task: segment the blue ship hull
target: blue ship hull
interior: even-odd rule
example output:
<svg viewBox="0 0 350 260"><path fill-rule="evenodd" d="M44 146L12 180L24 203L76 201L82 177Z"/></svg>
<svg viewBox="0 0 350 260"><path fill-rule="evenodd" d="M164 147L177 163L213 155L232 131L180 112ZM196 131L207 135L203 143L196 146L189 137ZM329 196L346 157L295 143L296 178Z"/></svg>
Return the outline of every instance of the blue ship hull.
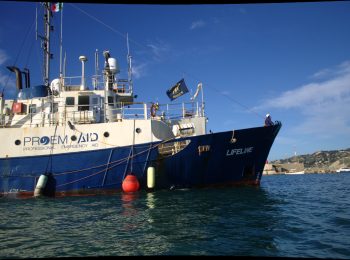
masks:
<svg viewBox="0 0 350 260"><path fill-rule="evenodd" d="M11 195L18 197L32 197L40 175L45 174L48 178L43 194L49 196L87 195L114 193L122 190L122 183L126 176L131 173L136 176L140 184L140 190L151 190L147 186L147 170L151 165L155 170L155 189L190 188L199 187L246 184L259 185L265 163L274 140L280 129L281 123L270 126L245 129L204 135L177 139L176 142L188 142L187 146L177 153L163 155L159 149L160 145L168 144L161 142L91 151L41 156L6 158L0 160L0 195Z"/></svg>

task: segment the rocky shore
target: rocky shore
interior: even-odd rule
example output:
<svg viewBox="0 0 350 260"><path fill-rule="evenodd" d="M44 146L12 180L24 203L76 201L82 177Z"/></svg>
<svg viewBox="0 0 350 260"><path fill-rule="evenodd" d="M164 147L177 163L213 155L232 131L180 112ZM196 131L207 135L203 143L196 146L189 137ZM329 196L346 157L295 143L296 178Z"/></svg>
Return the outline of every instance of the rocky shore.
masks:
<svg viewBox="0 0 350 260"><path fill-rule="evenodd" d="M294 156L289 158L277 160L268 163L274 164L295 163L304 163L304 169L305 173L335 173L339 168L350 167L350 148L343 150L320 151L310 154Z"/></svg>

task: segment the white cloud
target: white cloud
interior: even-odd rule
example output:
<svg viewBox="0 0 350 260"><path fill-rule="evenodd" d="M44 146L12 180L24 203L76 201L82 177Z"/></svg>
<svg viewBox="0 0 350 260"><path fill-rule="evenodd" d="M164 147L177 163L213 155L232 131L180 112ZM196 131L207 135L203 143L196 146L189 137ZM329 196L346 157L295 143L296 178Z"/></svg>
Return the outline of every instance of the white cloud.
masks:
<svg viewBox="0 0 350 260"><path fill-rule="evenodd" d="M168 45L162 42L159 41L156 43L149 44L146 46L150 47L153 55L153 59L157 61L161 61L166 54L167 53L168 53L170 48L169 47Z"/></svg>
<svg viewBox="0 0 350 260"><path fill-rule="evenodd" d="M192 30L203 27L207 24L202 20L198 20L193 22L192 23L190 27L190 30Z"/></svg>
<svg viewBox="0 0 350 260"><path fill-rule="evenodd" d="M8 60L9 57L8 56L5 52L6 51L4 51L0 49L0 65L3 65L4 64L6 60Z"/></svg>
<svg viewBox="0 0 350 260"><path fill-rule="evenodd" d="M2 89L5 85L8 77L5 75L4 76L0 70L0 90L2 90Z"/></svg>
<svg viewBox="0 0 350 260"><path fill-rule="evenodd" d="M314 79L319 79L324 78L331 75L332 73L333 72L329 69L323 69L315 73L310 77Z"/></svg>
<svg viewBox="0 0 350 260"><path fill-rule="evenodd" d="M323 76L327 75L328 79L320 82L315 82L304 85L292 90L287 91L276 97L270 99L256 109L278 109L287 110L291 109L300 115L300 119L293 129L295 133L316 135L320 138L330 138L336 135L350 135L350 62L346 61L333 69L325 69L313 75Z"/></svg>
<svg viewBox="0 0 350 260"><path fill-rule="evenodd" d="M350 61L346 61L342 63L335 68L328 68L322 69L311 76L312 79L324 79L334 77L338 75L340 75L345 74L350 72Z"/></svg>
<svg viewBox="0 0 350 260"><path fill-rule="evenodd" d="M322 138L331 138L337 135L348 135L350 138L350 95L348 95L337 99L333 101L331 100L325 101L322 103L315 105L311 105L308 109L304 109L303 113L305 116L305 120L295 127L295 131L306 134L316 134Z"/></svg>
<svg viewBox="0 0 350 260"><path fill-rule="evenodd" d="M149 67L156 64L162 63L165 59L169 59L169 55L174 55L174 52L170 52L170 46L166 43L159 39L157 39L152 42L146 45L149 48L145 48L136 51L137 57L143 57L137 61L133 60L133 65L132 69L133 77L136 79L140 78L146 75Z"/></svg>
<svg viewBox="0 0 350 260"><path fill-rule="evenodd" d="M312 83L305 85L293 90L287 91L276 98L270 99L265 105L272 108L293 108L314 107L320 104L324 104L332 102L342 102L346 96L350 95L350 72L344 73L326 81L316 83Z"/></svg>
<svg viewBox="0 0 350 260"><path fill-rule="evenodd" d="M8 80L8 75L6 75L0 71L0 85L1 87L5 86L5 85Z"/></svg>
<svg viewBox="0 0 350 260"><path fill-rule="evenodd" d="M132 69L133 78L138 79L146 75L147 75L147 71L149 66L160 63L164 60L164 58L169 56L170 49L169 45L158 39L154 42L147 44L148 49L144 49L140 51L137 51L137 56L144 57L143 61L137 62L134 61Z"/></svg>
<svg viewBox="0 0 350 260"><path fill-rule="evenodd" d="M3 70L0 70L0 91L1 91L6 87L5 91L7 91L9 95L13 95L15 91L15 81L13 78L9 78L9 71L6 75L3 71L5 71L5 69L1 69ZM4 66L3 66L9 58L9 57L5 51L1 49L0 50L0 66L2 67L6 67Z"/></svg>
<svg viewBox="0 0 350 260"><path fill-rule="evenodd" d="M2 89L6 84L8 80L8 76L6 75L0 70L0 87L1 91ZM4 64L8 59L9 58L5 51L4 51L0 49L0 65L2 68Z"/></svg>
<svg viewBox="0 0 350 260"><path fill-rule="evenodd" d="M146 72L147 64L145 63L141 63L143 64L133 65L132 69L132 73L134 78L138 79L146 75L147 74Z"/></svg>

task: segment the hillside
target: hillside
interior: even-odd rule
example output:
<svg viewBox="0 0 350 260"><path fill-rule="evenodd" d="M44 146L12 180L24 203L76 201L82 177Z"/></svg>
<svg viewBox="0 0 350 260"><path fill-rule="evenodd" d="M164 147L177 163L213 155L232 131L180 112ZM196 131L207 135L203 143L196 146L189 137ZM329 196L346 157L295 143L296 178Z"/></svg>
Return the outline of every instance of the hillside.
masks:
<svg viewBox="0 0 350 260"><path fill-rule="evenodd" d="M320 151L310 154L294 156L289 158L272 161L269 163L286 163L295 162L304 163L305 171L309 173L318 172L333 172L342 167L350 167L350 148L343 150Z"/></svg>

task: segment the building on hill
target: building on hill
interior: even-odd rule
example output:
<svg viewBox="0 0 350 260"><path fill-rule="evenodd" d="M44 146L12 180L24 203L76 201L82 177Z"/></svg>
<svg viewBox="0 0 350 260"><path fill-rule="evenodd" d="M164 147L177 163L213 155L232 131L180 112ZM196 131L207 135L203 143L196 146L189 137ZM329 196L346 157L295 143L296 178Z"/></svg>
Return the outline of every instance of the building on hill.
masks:
<svg viewBox="0 0 350 260"><path fill-rule="evenodd" d="M274 174L303 174L304 172L304 164L302 163L295 162L291 163L266 163L264 169L263 174L267 175Z"/></svg>

